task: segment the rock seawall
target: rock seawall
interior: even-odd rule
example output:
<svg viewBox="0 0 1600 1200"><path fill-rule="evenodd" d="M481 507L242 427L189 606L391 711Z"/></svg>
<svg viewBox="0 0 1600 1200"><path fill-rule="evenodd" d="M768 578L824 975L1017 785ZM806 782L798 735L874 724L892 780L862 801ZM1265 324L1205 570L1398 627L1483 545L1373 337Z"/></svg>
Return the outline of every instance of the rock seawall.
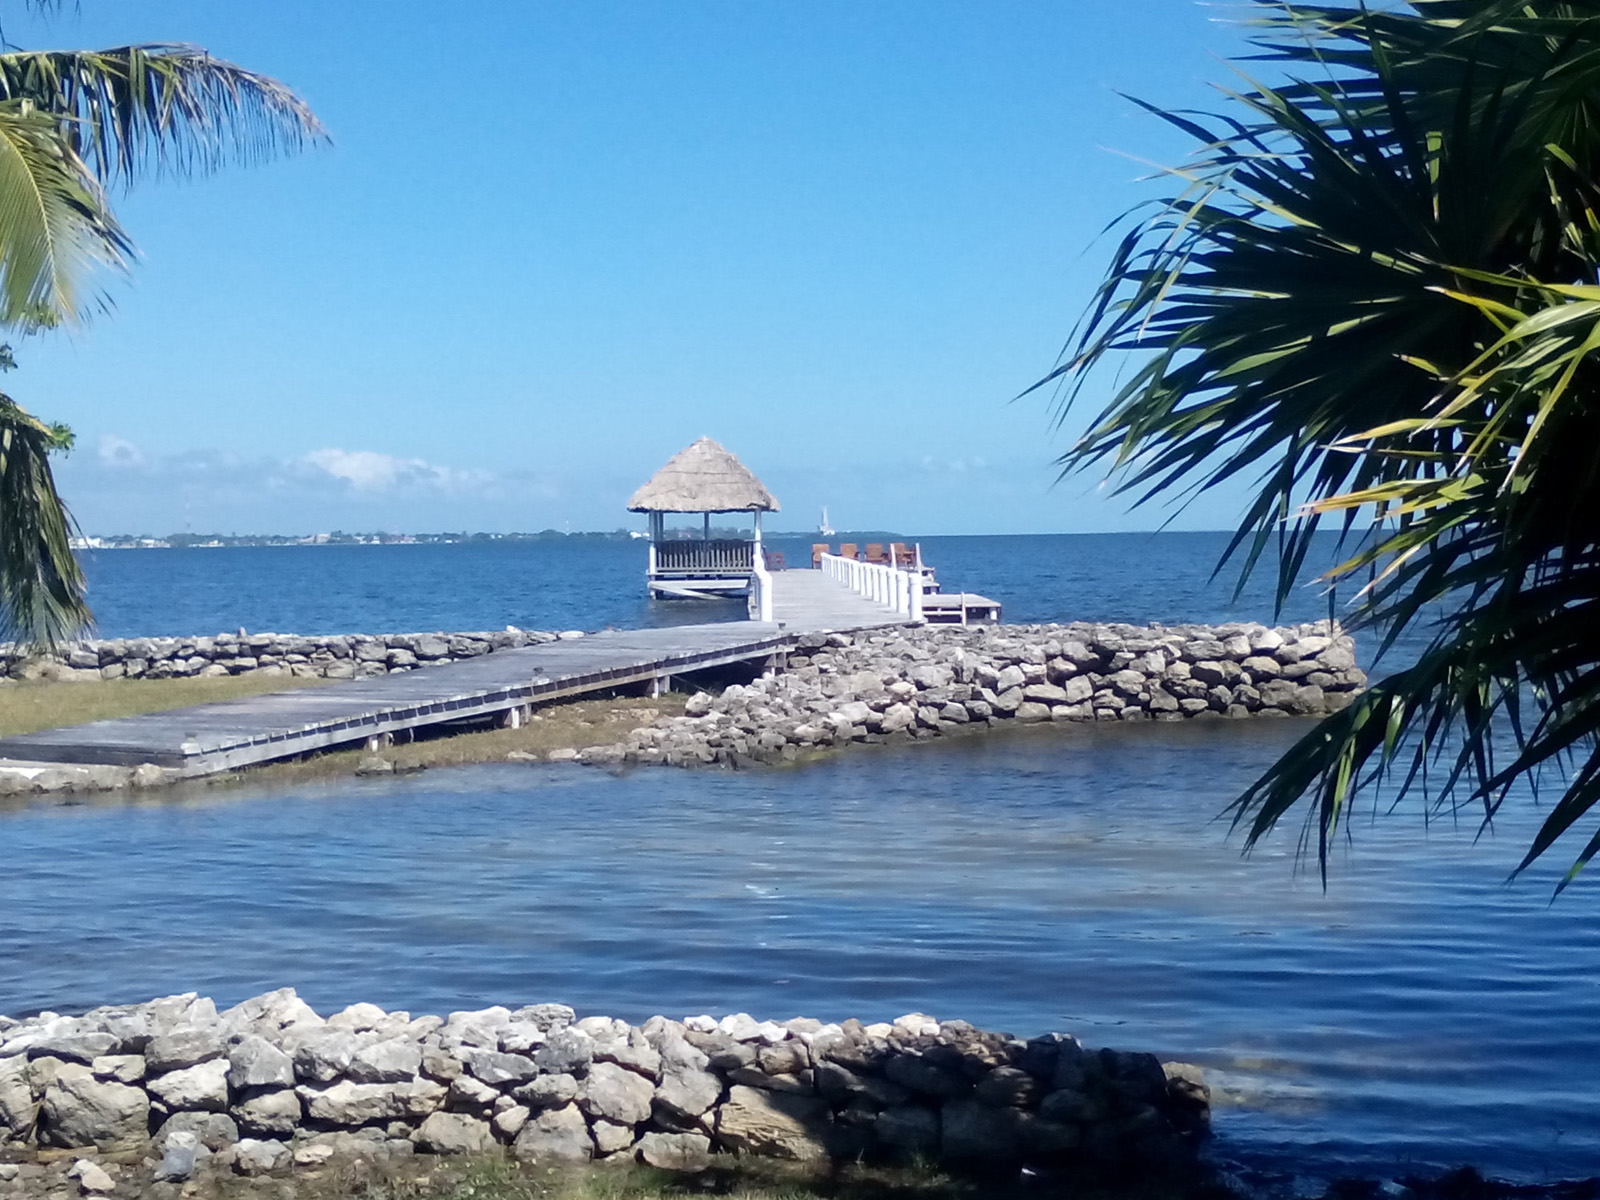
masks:
<svg viewBox="0 0 1600 1200"><path fill-rule="evenodd" d="M337 679L367 678L434 664L462 661L499 650L584 637L580 631L560 632L526 631L511 626L501 631L456 633L352 634L314 637L271 633L241 633L183 638L167 637L88 640L48 653L27 653L10 643L0 643L0 674L14 679L83 682L124 678L158 679L249 674Z"/></svg>
<svg viewBox="0 0 1600 1200"><path fill-rule="evenodd" d="M1321 622L1273 629L1259 624L1156 626L1088 624L899 628L854 634L800 634L784 669L750 683L692 697L684 715L635 732L626 743L585 748L574 756L581 762L696 764L793 761L806 751L851 743L930 738L1003 723L1131 721L1322 715L1346 706L1367 680L1356 662L1354 641L1334 624Z"/></svg>
<svg viewBox="0 0 1600 1200"><path fill-rule="evenodd" d="M324 1019L287 988L221 1011L194 993L70 1016L0 1019L0 1164L55 1159L63 1149L117 1153L156 1180L185 1180L202 1164L254 1176L321 1164L334 1154L396 1155L495 1151L541 1162L630 1157L660 1167L697 1168L721 1153L806 1161L921 1157L984 1170L1025 1165L1150 1168L1188 1163L1209 1125L1208 1092L1199 1069L1137 1052L1085 1049L1072 1037L1056 1034L1024 1040L914 1013L889 1024L757 1021L746 1015L649 1020L638 1026L552 1004L417 1017L360 1003Z"/></svg>

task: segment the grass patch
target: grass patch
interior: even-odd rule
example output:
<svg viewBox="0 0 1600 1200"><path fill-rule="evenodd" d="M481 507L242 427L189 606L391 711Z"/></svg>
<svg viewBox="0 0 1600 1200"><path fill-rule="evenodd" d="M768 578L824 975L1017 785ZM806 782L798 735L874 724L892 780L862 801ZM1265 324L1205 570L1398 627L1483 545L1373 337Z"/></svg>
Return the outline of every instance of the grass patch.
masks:
<svg viewBox="0 0 1600 1200"><path fill-rule="evenodd" d="M558 702L535 710L532 719L518 729L454 729L443 727L419 731L418 740L398 743L380 752L399 772L505 761L515 753L533 754L543 759L556 749L578 749L620 742L634 729L654 723L658 718L681 715L687 696L671 693L655 698L623 697L582 699ZM302 758L265 764L217 779L221 781L294 783L350 775L369 754L364 748L354 747L309 755Z"/></svg>
<svg viewBox="0 0 1600 1200"><path fill-rule="evenodd" d="M326 679L251 674L223 677L162 679L121 679L96 682L16 682L0 687L0 736L11 736L101 720L168 710L329 683Z"/></svg>

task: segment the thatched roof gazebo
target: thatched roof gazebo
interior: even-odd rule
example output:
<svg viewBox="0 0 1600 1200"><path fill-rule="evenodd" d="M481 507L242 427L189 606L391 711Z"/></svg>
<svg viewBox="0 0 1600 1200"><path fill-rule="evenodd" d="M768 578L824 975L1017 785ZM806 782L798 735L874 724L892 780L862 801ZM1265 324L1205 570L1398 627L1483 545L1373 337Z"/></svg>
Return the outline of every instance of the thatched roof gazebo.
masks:
<svg viewBox="0 0 1600 1200"><path fill-rule="evenodd" d="M779 502L747 467L716 441L704 436L674 456L629 499L628 511L649 513L651 538L648 584L651 595L705 598L747 592L761 551L761 513L780 510ZM753 533L750 539L711 539L710 514L744 512L754 515ZM668 513L700 513L704 517L701 539L666 538L664 516Z"/></svg>
<svg viewBox="0 0 1600 1200"><path fill-rule="evenodd" d="M714 513L779 511L779 503L759 480L730 452L711 438L701 437L669 460L651 479L634 493L628 504L629 511L652 513Z"/></svg>

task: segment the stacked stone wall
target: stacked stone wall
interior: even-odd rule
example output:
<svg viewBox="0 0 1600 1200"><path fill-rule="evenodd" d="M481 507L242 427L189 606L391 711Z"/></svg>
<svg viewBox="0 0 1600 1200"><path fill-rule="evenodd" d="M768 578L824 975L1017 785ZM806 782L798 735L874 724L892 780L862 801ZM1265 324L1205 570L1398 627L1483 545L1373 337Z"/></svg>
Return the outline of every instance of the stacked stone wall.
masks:
<svg viewBox="0 0 1600 1200"><path fill-rule="evenodd" d="M20 1022L0 1017L0 1164L59 1159L62 1150L107 1152L156 1180L183 1181L205 1166L254 1176L319 1165L335 1154L395 1155L500 1152L539 1162L635 1159L664 1168L699 1168L718 1155L753 1155L803 1161L916 1158L972 1167L1178 1165L1189 1162L1208 1125L1208 1093L1199 1069L1143 1053L1087 1049L1066 1035L1021 1039L915 1013L886 1024L758 1021L746 1015L649 1020L638 1026L552 1004L417 1017L360 1003L324 1019L287 988L222 1010L192 993L70 1017L46 1013Z"/></svg>
<svg viewBox="0 0 1600 1200"><path fill-rule="evenodd" d="M163 637L87 640L47 653L24 652L11 643L0 643L0 675L14 679L86 682L124 678L157 679L248 675L341 679L365 678L474 658L494 651L584 637L578 630L559 633L508 628L495 632L368 634L320 636L245 632L185 638Z"/></svg>
<svg viewBox="0 0 1600 1200"><path fill-rule="evenodd" d="M783 669L753 682L691 697L684 716L635 731L624 744L588 747L574 756L583 762L695 764L790 761L817 749L849 744L932 738L1013 723L1134 721L1323 715L1346 706L1367 681L1356 661L1354 641L1334 624L1321 622L1272 629L1260 624L1149 626L1086 624L903 628L851 634L802 634Z"/></svg>

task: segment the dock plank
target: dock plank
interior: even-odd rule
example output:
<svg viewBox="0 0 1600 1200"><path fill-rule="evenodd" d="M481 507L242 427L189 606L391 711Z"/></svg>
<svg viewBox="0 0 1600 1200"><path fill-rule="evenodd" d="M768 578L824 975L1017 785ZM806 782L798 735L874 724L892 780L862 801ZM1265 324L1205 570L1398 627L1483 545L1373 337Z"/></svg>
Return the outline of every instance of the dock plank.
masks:
<svg viewBox="0 0 1600 1200"><path fill-rule="evenodd" d="M766 659L792 648L797 637L810 632L861 629L902 623L904 619L814 571L775 574L773 623L737 622L606 632L579 639L497 651L473 659L368 678L91 723L0 739L0 758L30 762L129 765L149 763L202 775L469 717L489 717L519 707L738 662Z"/></svg>

